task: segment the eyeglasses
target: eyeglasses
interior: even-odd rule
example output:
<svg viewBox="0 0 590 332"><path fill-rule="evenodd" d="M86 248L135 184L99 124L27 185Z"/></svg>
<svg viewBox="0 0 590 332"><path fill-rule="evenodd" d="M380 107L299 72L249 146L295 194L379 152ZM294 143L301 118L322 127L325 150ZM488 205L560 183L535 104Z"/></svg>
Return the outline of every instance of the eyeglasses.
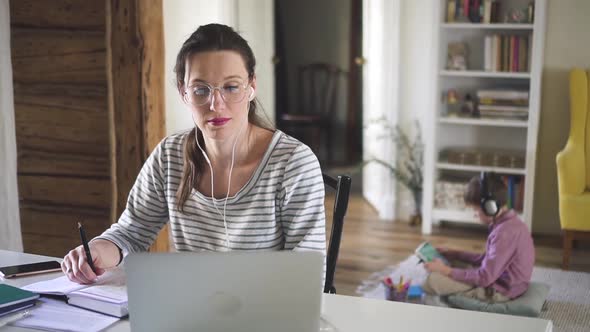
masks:
<svg viewBox="0 0 590 332"><path fill-rule="evenodd" d="M219 91L222 98L226 103L236 103L241 102L244 98L249 84L238 82L240 81L227 81L220 86L214 87L205 83L198 83L187 88L185 94L188 102L195 106L201 106L210 102L215 90Z"/></svg>

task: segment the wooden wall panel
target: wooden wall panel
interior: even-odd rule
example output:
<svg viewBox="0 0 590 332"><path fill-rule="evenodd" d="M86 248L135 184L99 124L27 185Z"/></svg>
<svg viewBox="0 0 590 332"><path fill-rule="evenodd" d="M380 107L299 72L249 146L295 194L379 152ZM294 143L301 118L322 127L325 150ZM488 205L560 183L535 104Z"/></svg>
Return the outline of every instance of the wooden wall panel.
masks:
<svg viewBox="0 0 590 332"><path fill-rule="evenodd" d="M108 211L110 207L110 179L97 179L78 177L67 177L32 175L18 175L18 181L20 198L22 203L34 202L59 208L63 206L101 209L104 211Z"/></svg>
<svg viewBox="0 0 590 332"><path fill-rule="evenodd" d="M78 234L71 229L79 219L83 219L90 237L97 235L117 220L125 205L127 196L144 161L165 133L164 111L164 57L162 0L113 0L99 1L77 0L10 0L12 65L14 79L19 189L24 247L27 252L60 256L79 244Z"/></svg>
<svg viewBox="0 0 590 332"><path fill-rule="evenodd" d="M49 151L79 153L85 155L96 155L106 157L109 152L109 140L105 130L108 132L108 114L104 112L72 110L62 108L37 105L25 105L16 103L15 108L15 113L17 144L17 148Z"/></svg>
<svg viewBox="0 0 590 332"><path fill-rule="evenodd" d="M83 220L89 236L95 236L110 226L111 187L108 96L107 86L105 2L80 0L11 0L11 46L15 99L15 113L18 159L18 179L21 210L21 225L25 251L40 254L62 256L70 249L80 244L79 236L75 227L75 221Z"/></svg>
<svg viewBox="0 0 590 332"><path fill-rule="evenodd" d="M58 55L51 55L31 57L12 57L13 73L13 77L16 82L30 82L37 83L41 82L52 83L76 83L95 84L98 82L104 82L106 73L105 72L105 52L93 52L89 53L81 53Z"/></svg>
<svg viewBox="0 0 590 332"><path fill-rule="evenodd" d="M22 83L14 82L15 101L16 104L52 106L74 110L90 110L99 111L108 113L107 86L106 80L96 82L91 85L69 84L47 83L31 83L33 82Z"/></svg>
<svg viewBox="0 0 590 332"><path fill-rule="evenodd" d="M11 29L11 36L13 39L12 46L16 50L11 54L15 57L36 57L52 55L62 55L82 53L87 53L104 52L106 49L104 31L89 31L71 30L49 29L27 28L16 28Z"/></svg>
<svg viewBox="0 0 590 332"><path fill-rule="evenodd" d="M77 230L77 222L81 221L85 228L88 237L94 237L100 234L109 223L110 215L100 210L50 206L33 204L21 203L21 227L25 244L24 248L25 252L43 254L60 257L64 255L72 248L77 247L80 243L79 234Z"/></svg>
<svg viewBox="0 0 590 332"><path fill-rule="evenodd" d="M10 15L12 27L35 27L44 29L49 28L105 31L105 1L83 0L10 0Z"/></svg>
<svg viewBox="0 0 590 332"><path fill-rule="evenodd" d="M107 156L84 155L77 153L69 153L35 150L22 145L17 149L18 155L18 162L20 174L39 174L63 176L69 176L73 175L89 177L99 177L109 179L110 175L109 161Z"/></svg>

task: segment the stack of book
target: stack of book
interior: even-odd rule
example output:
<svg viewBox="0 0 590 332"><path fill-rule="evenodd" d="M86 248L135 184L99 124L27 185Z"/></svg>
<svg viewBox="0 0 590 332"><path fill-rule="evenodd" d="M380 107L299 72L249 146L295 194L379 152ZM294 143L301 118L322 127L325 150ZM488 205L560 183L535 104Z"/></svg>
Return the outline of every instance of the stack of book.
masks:
<svg viewBox="0 0 590 332"><path fill-rule="evenodd" d="M487 35L484 40L484 70L494 72L529 72L529 64L530 66L529 55L531 52L531 44L529 40L529 36L515 35L503 35L495 34L493 35Z"/></svg>
<svg viewBox="0 0 590 332"><path fill-rule="evenodd" d="M478 100L478 112L481 117L526 120L528 117L528 110L529 92L527 91L515 90L478 90L476 93Z"/></svg>
<svg viewBox="0 0 590 332"><path fill-rule="evenodd" d="M35 303L39 296L38 294L5 284L0 284L0 317L27 308L32 307Z"/></svg>

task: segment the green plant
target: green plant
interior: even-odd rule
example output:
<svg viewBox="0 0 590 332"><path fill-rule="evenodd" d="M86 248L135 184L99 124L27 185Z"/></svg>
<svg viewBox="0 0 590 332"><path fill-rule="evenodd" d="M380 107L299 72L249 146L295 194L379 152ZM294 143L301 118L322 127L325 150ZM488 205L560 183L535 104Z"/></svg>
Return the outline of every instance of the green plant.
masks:
<svg viewBox="0 0 590 332"><path fill-rule="evenodd" d="M392 127L384 117L370 121L367 125L368 128L375 126L380 126L385 131L377 136L378 139L389 139L393 141L395 149L393 153L395 157L395 161L393 164L382 159L376 158L372 158L363 162L363 166L370 163L376 163L386 167L395 178L399 182L412 192L415 200L420 200L423 187L423 156L424 146L422 140L421 130L418 121L414 121L414 133L411 137L399 124ZM416 197L418 194L420 198Z"/></svg>

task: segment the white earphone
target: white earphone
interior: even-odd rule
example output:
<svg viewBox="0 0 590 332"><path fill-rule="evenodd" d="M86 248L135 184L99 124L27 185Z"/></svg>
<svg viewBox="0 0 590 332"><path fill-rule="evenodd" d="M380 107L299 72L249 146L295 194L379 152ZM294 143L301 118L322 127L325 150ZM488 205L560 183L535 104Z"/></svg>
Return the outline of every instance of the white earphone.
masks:
<svg viewBox="0 0 590 332"><path fill-rule="evenodd" d="M195 125L195 140L205 160L209 166L211 174L211 199L215 208L219 215L223 217L224 226L226 237L226 249L231 250L229 235L226 218L226 208L229 195L231 187L231 177L234 165L235 157L235 150L239 136L242 130L245 126L241 126L237 134L232 147L232 160L230 165L230 169L228 177L228 186L223 209L223 214L217 206L214 195L214 177L212 165L210 160L207 154L201 146L198 140L198 127L195 122L193 114L191 112L191 117ZM250 87L251 91L249 98L249 102L253 100L255 96L255 92L254 88ZM250 102L247 105L248 113L250 108Z"/></svg>
<svg viewBox="0 0 590 332"><path fill-rule="evenodd" d="M251 92L249 97L248 100L250 101L254 100L255 96L255 90L251 85L250 88Z"/></svg>

